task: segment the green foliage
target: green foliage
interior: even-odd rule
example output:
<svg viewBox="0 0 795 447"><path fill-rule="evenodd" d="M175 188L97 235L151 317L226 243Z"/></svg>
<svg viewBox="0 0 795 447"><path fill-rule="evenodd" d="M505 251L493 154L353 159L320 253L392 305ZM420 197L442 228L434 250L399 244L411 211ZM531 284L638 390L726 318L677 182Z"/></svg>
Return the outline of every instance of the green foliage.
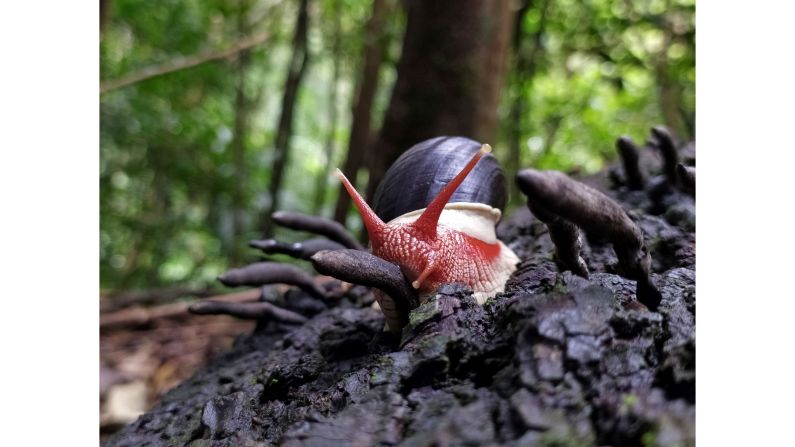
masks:
<svg viewBox="0 0 795 447"><path fill-rule="evenodd" d="M247 240L259 237L256 218L269 199L266 191L273 154L272 147L279 111L297 2L209 0L174 0L154 3L135 0L113 0L108 23L102 35L100 53L102 81L115 80L148 67L159 66L180 58L228 48L247 36L266 30L269 40L248 52L244 73L245 96L250 105L244 149L244 171L235 166L232 146L234 137L236 81L242 58L236 56L142 81L102 95L100 132L101 146L100 186L101 190L100 256L101 286L105 289L148 288L178 284L209 285L237 253L246 253L236 263L254 260L256 255L245 250ZM369 14L368 0L326 0L313 5L310 36L310 69L298 98L293 139L293 162L288 169L283 208L309 212L315 183L306 176L326 175L329 167L341 163L342 153L335 154L333 160L324 160L322 143L329 128L327 94L331 80L330 28L326 25L336 1L342 13L342 50L337 147L344 147L350 117L344 112L351 99L361 40L359 26ZM233 215L237 207L236 195L242 196L242 232L234 228ZM284 240L296 239L301 236L288 232L278 235ZM241 16L247 30L241 32Z"/></svg>
<svg viewBox="0 0 795 447"><path fill-rule="evenodd" d="M144 68L165 65L177 59L229 48L246 36L266 31L269 38L240 57L234 56L138 82L101 95L100 236L100 268L102 289L151 288L173 284L206 286L227 267L255 259L255 254L246 249L246 241L258 237L258 217L270 200L267 190L274 140L298 1L286 0L168 0L160 2L113 0L100 45L101 80L117 80ZM694 2L686 0L650 0L635 2L552 0L544 13L545 0L534 0L521 23L522 38L516 54L531 55L532 73L510 73L500 113L504 128L493 145L498 156L506 154L513 135L519 135L520 166L595 171L614 155L614 139L624 133L642 141L651 124L666 123L684 136L692 123L695 109ZM312 213L317 177L326 177L328 187L321 213L330 217L336 198L337 184L328 174L330 168L343 164L356 85L360 75L365 23L370 14L371 0L314 0L310 2L309 66L297 99L291 155L281 199L283 209ZM394 82L405 17L392 12L386 25L389 45L376 100L373 127L378 129ZM242 77L247 115L242 167L235 163L234 147L237 85ZM338 63L337 125L333 130L333 153L326 158L326 139L331 131L330 104L335 59ZM525 104L518 128L511 134L509 114L513 102L521 99ZM333 54L334 21L340 17L339 54ZM298 240L305 235L283 230L276 235L283 240ZM534 52L535 34L543 28L540 47Z"/></svg>
<svg viewBox="0 0 795 447"><path fill-rule="evenodd" d="M528 103L517 133L520 137L520 166L588 172L594 172L615 156L614 142L618 135L628 135L643 142L651 125L661 123L668 125L681 137L690 137L695 113L695 36L694 2L689 0L654 0L635 2L617 2L602 0L555 0L546 5L546 0L533 1L521 24L523 37L517 49L517 59L533 53L532 60L524 62L533 66L533 79L516 82L522 75L515 68L506 101L524 100ZM537 50L535 36L543 25L544 29ZM506 123L503 134L511 135ZM505 106L503 116L509 114Z"/></svg>

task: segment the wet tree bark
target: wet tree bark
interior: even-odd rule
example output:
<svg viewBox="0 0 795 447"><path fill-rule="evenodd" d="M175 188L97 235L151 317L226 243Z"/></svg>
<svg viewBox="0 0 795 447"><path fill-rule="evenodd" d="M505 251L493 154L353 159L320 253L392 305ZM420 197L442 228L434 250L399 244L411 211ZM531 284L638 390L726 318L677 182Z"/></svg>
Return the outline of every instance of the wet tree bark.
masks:
<svg viewBox="0 0 795 447"><path fill-rule="evenodd" d="M374 0L371 15L366 26L362 73L357 96L353 111L353 117L346 159L342 170L355 185L358 171L363 167L371 133L372 108L376 92L378 87L379 73L384 57L386 39L383 30L387 10L391 10L393 0ZM340 184L333 218L344 225L351 201L349 196Z"/></svg>
<svg viewBox="0 0 795 447"><path fill-rule="evenodd" d="M440 135L461 135L485 142L493 139L496 127L496 113L505 74L512 27L513 7L510 1L462 0L446 0L432 1L410 0L406 2L408 15L402 52L398 67L398 76L376 145L377 149L370 171L366 196L371 199L386 170L402 152L421 140Z"/></svg>
<svg viewBox="0 0 795 447"><path fill-rule="evenodd" d="M293 115L298 90L306 68L308 60L307 34L308 24L308 0L300 0L300 3L293 41L293 50L283 94L282 107L275 142L275 156L269 189L271 197L271 202L261 217L261 231L264 236L271 236L273 222L271 218L271 213L279 208L279 194L285 169L289 161L290 148L289 143L292 135Z"/></svg>
<svg viewBox="0 0 795 447"><path fill-rule="evenodd" d="M318 299L310 287L293 288L282 297L251 303L200 303L197 311L261 317L254 332L240 337L234 347L167 394L150 411L106 441L106 446L175 445L280 445L284 446L411 445L695 445L695 215L693 198L670 188L660 215L648 214L655 206L651 195L616 185L599 187L621 206L632 211L632 220L643 232L646 243L653 243L651 269L663 300L654 311L635 300L636 282L612 273L616 257L606 241L595 238L584 239L582 254L590 274L587 280L555 265L555 244L547 226L523 207L502 221L497 234L522 260L503 292L481 307L469 291L453 285L442 286L434 297L410 311L408 324L399 338L383 333L384 316L372 306L374 296L364 287L330 283L323 293L337 295L338 300ZM384 271L386 262L362 270L363 283L389 288L383 281L400 273ZM321 252L319 257L373 258L360 250ZM223 279L248 282L249 268L225 274ZM297 266L282 266L295 285Z"/></svg>

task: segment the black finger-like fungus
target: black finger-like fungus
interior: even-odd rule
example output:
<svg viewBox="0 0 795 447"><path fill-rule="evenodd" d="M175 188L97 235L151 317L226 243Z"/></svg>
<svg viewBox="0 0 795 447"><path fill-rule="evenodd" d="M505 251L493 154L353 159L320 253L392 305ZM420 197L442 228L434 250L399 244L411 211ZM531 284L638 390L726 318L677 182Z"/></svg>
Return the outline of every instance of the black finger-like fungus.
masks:
<svg viewBox="0 0 795 447"><path fill-rule="evenodd" d="M416 291L405 278L399 266L384 260L364 251L345 249L347 250L322 251L315 254L311 259L314 267L319 273L329 275L344 281L376 288L386 293L393 302L395 316L400 320L396 322L402 328L408 321L409 311L419 306L419 300Z"/></svg>
<svg viewBox="0 0 795 447"><path fill-rule="evenodd" d="M677 172L680 183L684 191L692 196L696 195L695 194L695 175L696 177L695 167L686 166L682 164L677 164Z"/></svg>
<svg viewBox="0 0 795 447"><path fill-rule="evenodd" d="M651 131L652 135L654 136L663 159L663 168L665 176L672 186L677 184L677 178L676 167L679 162L679 157L677 147L672 135L665 126L654 126Z"/></svg>
<svg viewBox="0 0 795 447"><path fill-rule="evenodd" d="M259 320L259 319L268 318L285 323L296 324L301 324L307 321L307 318L302 315L292 311L278 307L268 302L263 301L253 302L229 302L209 300L205 300L193 304L189 307L189 311L195 314L204 315L229 315L237 318Z"/></svg>
<svg viewBox="0 0 795 447"><path fill-rule="evenodd" d="M325 299L327 294L323 289L316 284L312 276L301 269L292 265L274 262L258 262L239 268L231 269L219 276L218 280L226 286L259 286L267 284L280 283L293 285L297 286L309 294L317 298Z"/></svg>
<svg viewBox="0 0 795 447"><path fill-rule="evenodd" d="M362 250L364 248L348 230L338 222L325 218L307 215L301 213L284 211L277 211L272 214L273 221L279 225L299 231L305 231L324 236L343 245L348 248Z"/></svg>
<svg viewBox="0 0 795 447"><path fill-rule="evenodd" d="M316 238L300 242L289 243L278 241L274 239L257 240L253 240L248 243L250 247L262 250L265 254L285 254L298 259L308 260L316 253L323 250L336 250L346 248L342 244L323 238Z"/></svg>
<svg viewBox="0 0 795 447"><path fill-rule="evenodd" d="M556 255L559 263L562 270L570 270L574 273L585 278L589 276L588 268L581 254L583 244L581 231L576 225L558 216L543 209L541 206L532 204L528 200L528 206L532 213L540 220L546 224L549 230L550 236L556 248Z"/></svg>
<svg viewBox="0 0 795 447"><path fill-rule="evenodd" d="M624 169L627 185L631 190L642 190L645 186L646 180L645 176L640 167L638 149L630 137L624 136L616 140L616 146Z"/></svg>
<svg viewBox="0 0 795 447"><path fill-rule="evenodd" d="M557 171L541 171L526 169L517 174L518 185L531 203L572 223L585 230L608 238L612 244L619 261L620 268L625 276L637 281L637 299L651 309L656 309L659 304L661 297L650 277L650 259L648 251L644 244L642 232L619 204L604 194Z"/></svg>

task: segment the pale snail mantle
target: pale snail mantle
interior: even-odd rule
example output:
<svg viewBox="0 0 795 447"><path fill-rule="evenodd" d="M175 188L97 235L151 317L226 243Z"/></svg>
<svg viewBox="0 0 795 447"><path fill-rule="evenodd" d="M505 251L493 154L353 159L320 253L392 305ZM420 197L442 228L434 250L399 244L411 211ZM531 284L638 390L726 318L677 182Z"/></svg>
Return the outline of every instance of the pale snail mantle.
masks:
<svg viewBox="0 0 795 447"><path fill-rule="evenodd" d="M486 276L488 280L477 287L473 292L474 297L480 305L484 304L487 300L504 291L507 280L515 270L520 260L513 251L497 238L495 228L501 217L501 211L486 204L466 202L447 203L441 214L438 223L439 227L444 227L461 232L481 241L491 244L497 243L500 247L500 253L497 259L493 262L494 274ZM408 224L414 222L426 209L422 208L404 214L388 222L388 226ZM427 301L428 296L420 295L421 302Z"/></svg>

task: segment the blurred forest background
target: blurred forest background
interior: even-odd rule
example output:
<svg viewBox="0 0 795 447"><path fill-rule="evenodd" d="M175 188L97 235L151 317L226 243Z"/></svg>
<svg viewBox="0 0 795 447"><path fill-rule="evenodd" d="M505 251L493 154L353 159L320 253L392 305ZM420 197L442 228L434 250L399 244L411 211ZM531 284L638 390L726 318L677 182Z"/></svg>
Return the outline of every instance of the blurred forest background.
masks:
<svg viewBox="0 0 795 447"><path fill-rule="evenodd" d="M302 235L272 227L267 216L276 208L336 218L355 230L360 223L330 170L340 166L361 191L369 191L396 154L433 132L460 133L491 144L510 177L521 166L594 173L615 156L614 141L621 134L642 141L652 124L664 123L682 138L693 138L695 113L695 0L521 0L504 2L391 0L101 0L101 70L100 265L102 294L113 297L130 290L172 290L174 296L213 287L215 277L229 267L255 259L246 242L273 233L282 240L297 240ZM446 35L444 46L433 44L438 34ZM514 193L511 207L522 202Z"/></svg>

